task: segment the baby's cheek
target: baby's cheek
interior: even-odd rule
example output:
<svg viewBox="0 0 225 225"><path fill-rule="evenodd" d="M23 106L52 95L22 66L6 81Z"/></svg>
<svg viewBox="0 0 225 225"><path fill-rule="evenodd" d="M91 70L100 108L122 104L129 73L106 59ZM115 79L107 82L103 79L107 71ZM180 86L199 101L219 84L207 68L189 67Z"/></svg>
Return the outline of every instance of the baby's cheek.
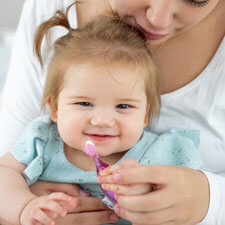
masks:
<svg viewBox="0 0 225 225"><path fill-rule="evenodd" d="M124 147L126 150L131 148L132 147L137 144L141 137L143 130L143 129L140 131L136 130L135 132L135 130L131 131L131 130L124 135L122 139L123 139L122 142L124 146Z"/></svg>

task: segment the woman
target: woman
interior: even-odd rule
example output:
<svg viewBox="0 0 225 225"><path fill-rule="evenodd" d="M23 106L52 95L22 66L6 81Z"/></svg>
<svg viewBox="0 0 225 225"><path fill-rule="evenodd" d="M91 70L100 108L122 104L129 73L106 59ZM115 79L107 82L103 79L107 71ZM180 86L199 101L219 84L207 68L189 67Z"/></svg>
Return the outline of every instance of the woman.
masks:
<svg viewBox="0 0 225 225"><path fill-rule="evenodd" d="M80 0L76 8L71 13L70 21L72 26L82 25L109 6L115 10L132 24L138 27L145 36L161 70L163 84L162 99L162 108L159 120L153 123L151 130L155 132L161 132L171 127L179 127L187 129L196 129L201 131L201 154L204 164L201 171L197 171L173 166L154 166L123 170L118 171L120 178L119 183L152 183L159 187L155 192L149 193L145 196L141 195L136 198L118 196L119 207L116 213L136 224L147 224L184 225L197 224L202 220L201 224L225 224L224 209L225 192L223 189L225 185L225 131L224 127L225 117L224 89L225 77L225 42L224 38L225 30L225 0L125 0ZM51 16L57 9L68 6L73 0L26 0L18 30L7 81L4 89L0 120L1 127L0 133L2 150L2 154L9 150L28 122L40 114L39 108L45 77L45 66L43 71L34 56L32 51L33 37L36 26ZM74 213L67 216L58 224L91 224L111 223L110 217L118 219L102 205L100 200L81 196L86 194L73 185L56 185L39 183L32 189L37 195L53 190L60 190L75 196L79 195L79 206ZM53 39L64 34L62 30L53 30ZM42 45L44 53L46 45ZM45 55L47 61L49 56Z"/></svg>

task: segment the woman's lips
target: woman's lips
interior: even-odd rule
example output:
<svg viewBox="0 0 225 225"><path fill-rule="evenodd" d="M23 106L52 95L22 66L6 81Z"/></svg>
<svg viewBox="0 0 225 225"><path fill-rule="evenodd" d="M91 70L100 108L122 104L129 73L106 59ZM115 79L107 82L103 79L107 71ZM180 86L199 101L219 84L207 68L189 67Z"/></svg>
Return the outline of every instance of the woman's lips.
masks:
<svg viewBox="0 0 225 225"><path fill-rule="evenodd" d="M112 139L118 136L110 135L106 135L92 134L86 134L89 138L95 141L96 141L100 142Z"/></svg>
<svg viewBox="0 0 225 225"><path fill-rule="evenodd" d="M145 37L147 40L159 40L163 38L169 34L163 34L151 33L147 31L143 28L141 26L137 25L137 27Z"/></svg>

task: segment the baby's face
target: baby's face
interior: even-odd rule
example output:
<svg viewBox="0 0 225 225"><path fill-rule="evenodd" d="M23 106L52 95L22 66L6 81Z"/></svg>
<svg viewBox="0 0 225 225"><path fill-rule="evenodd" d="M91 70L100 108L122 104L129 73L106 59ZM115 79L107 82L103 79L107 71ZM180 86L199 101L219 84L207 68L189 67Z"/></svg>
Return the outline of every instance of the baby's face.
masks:
<svg viewBox="0 0 225 225"><path fill-rule="evenodd" d="M143 129L147 122L146 116L147 100L145 89L144 79L139 76L133 71L123 68L113 66L105 67L98 67L86 64L77 66L73 65L68 69L65 75L64 87L59 95L57 112L55 114L55 120L58 125L59 132L66 145L73 149L84 151L84 145L87 140L93 141L96 146L97 151L100 156L107 156L116 153L126 151L137 143L141 136Z"/></svg>

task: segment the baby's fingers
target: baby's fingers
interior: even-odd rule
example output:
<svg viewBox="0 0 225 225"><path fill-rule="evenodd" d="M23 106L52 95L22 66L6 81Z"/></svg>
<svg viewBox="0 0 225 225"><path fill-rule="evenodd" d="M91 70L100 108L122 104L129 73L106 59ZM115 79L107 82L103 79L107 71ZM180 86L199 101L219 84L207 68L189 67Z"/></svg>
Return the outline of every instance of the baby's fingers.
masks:
<svg viewBox="0 0 225 225"><path fill-rule="evenodd" d="M151 191L152 189L150 184L140 184L128 185L110 184L102 184L102 188L108 191L111 191L118 194L127 195L138 195L147 193Z"/></svg>
<svg viewBox="0 0 225 225"><path fill-rule="evenodd" d="M51 193L48 197L48 199L59 202L63 202L64 204L62 205L67 205L73 208L77 206L78 201L74 198L62 192L55 192Z"/></svg>
<svg viewBox="0 0 225 225"><path fill-rule="evenodd" d="M37 225L41 224L41 225L45 224L43 225L54 225L55 223L52 219L47 216L47 214L40 209L36 209L33 213L33 215L31 215L31 219L32 218L29 224L33 224Z"/></svg>
<svg viewBox="0 0 225 225"><path fill-rule="evenodd" d="M67 214L67 210L59 204L56 202L52 200L49 200L44 202L40 204L39 203L39 208L45 211L46 214L50 217L55 214L61 216L65 216Z"/></svg>

